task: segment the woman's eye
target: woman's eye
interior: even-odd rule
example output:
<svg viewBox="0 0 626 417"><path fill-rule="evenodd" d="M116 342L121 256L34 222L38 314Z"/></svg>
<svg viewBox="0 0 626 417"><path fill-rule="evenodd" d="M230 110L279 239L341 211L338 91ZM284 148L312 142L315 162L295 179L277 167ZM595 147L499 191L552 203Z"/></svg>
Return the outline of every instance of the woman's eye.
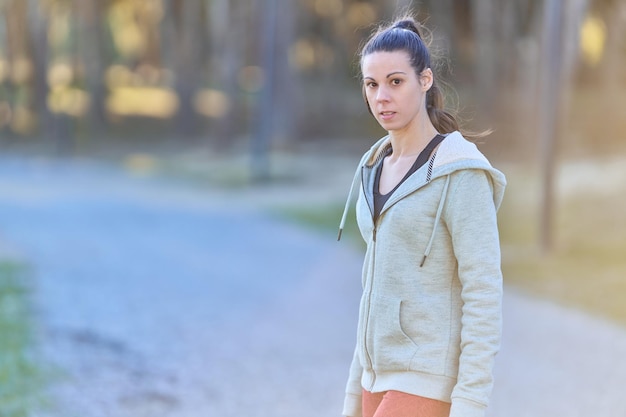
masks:
<svg viewBox="0 0 626 417"><path fill-rule="evenodd" d="M371 88L375 87L376 85L376 83L372 82L368 82L370 83L366 83L366 87Z"/></svg>
<svg viewBox="0 0 626 417"><path fill-rule="evenodd" d="M393 85L400 85L402 81L403 80L397 79L393 79L392 82Z"/></svg>

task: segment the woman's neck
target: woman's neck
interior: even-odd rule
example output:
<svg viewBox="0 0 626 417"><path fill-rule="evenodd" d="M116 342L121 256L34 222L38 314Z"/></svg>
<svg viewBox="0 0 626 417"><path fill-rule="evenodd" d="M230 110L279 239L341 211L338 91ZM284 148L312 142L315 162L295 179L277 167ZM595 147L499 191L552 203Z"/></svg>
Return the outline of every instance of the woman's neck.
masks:
<svg viewBox="0 0 626 417"><path fill-rule="evenodd" d="M413 157L419 154L438 133L439 133L429 119L424 123L420 123L415 126L410 126L403 130L399 131L390 131L389 134L392 147L392 154L390 155L392 159L399 159L405 157Z"/></svg>

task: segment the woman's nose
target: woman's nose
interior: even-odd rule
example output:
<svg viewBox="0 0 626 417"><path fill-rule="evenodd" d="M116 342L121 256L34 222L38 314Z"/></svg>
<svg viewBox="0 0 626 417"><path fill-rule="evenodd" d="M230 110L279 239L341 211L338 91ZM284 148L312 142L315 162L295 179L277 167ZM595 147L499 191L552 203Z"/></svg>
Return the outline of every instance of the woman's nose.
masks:
<svg viewBox="0 0 626 417"><path fill-rule="evenodd" d="M377 91L376 96L376 100L380 102L383 101L388 101L390 96L387 88L380 86Z"/></svg>

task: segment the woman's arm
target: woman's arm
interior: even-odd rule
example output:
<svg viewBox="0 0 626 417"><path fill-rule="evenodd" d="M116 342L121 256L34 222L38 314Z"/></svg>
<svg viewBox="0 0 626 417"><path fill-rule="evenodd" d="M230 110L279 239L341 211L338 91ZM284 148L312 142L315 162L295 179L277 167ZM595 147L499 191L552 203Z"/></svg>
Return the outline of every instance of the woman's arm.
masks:
<svg viewBox="0 0 626 417"><path fill-rule="evenodd" d="M457 383L452 393L452 407L450 417L483 417L490 397L493 384L493 369L495 356L500 348L502 316L502 279L499 235L491 179L484 170L472 169L453 173L444 218L451 235L454 253L458 263L458 273L462 288L461 350Z"/></svg>

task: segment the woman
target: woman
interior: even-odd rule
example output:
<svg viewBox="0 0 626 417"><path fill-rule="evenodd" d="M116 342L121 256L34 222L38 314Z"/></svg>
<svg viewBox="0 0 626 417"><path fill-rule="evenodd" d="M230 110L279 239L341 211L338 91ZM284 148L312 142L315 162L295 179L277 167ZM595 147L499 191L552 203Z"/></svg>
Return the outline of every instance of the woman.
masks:
<svg viewBox="0 0 626 417"><path fill-rule="evenodd" d="M443 100L430 64L429 52L413 18L404 18L375 33L364 46L361 55L364 97L370 112L388 133L363 156L355 175L341 223L340 237L352 195L358 188L357 221L367 246L362 275L363 293L360 304L357 343L347 386L343 415L371 417L484 417L492 386L492 370L501 335L502 278L496 212L502 200L505 184L504 175L492 167L474 145L463 137L453 116L442 108Z"/></svg>

